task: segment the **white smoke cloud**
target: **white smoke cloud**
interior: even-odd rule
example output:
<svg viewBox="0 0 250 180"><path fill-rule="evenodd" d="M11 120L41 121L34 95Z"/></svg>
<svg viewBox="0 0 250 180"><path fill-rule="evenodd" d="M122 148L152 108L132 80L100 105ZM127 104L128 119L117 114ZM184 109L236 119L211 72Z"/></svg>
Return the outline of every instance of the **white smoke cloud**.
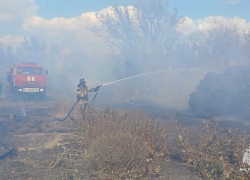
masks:
<svg viewBox="0 0 250 180"><path fill-rule="evenodd" d="M17 18L21 18L23 19L32 16L34 16L37 12L39 8L38 7L35 3L35 0L0 0L0 5L1 3L0 10L0 20L4 21L8 21L11 19Z"/></svg>
<svg viewBox="0 0 250 180"><path fill-rule="evenodd" d="M0 42L7 45L12 46L14 49L21 46L21 45L24 41L26 39L22 36L13 36L7 35L9 36L2 37L0 38Z"/></svg>
<svg viewBox="0 0 250 180"><path fill-rule="evenodd" d="M241 0L228 0L227 3L230 4L236 4L241 2Z"/></svg>
<svg viewBox="0 0 250 180"><path fill-rule="evenodd" d="M95 12L88 12L80 15L80 16L69 18L60 17L56 17L51 19L45 19L39 16L35 16L25 19L22 28L28 32L37 33L44 35L50 35L60 39L63 40L70 34L74 39L74 41L89 41L93 40L91 32L86 29L94 24L98 24L98 22L96 18L95 17Z"/></svg>
<svg viewBox="0 0 250 180"><path fill-rule="evenodd" d="M14 15L8 14L0 14L0 20L5 21L10 21L14 19L16 17Z"/></svg>
<svg viewBox="0 0 250 180"><path fill-rule="evenodd" d="M91 12L83 13L79 16L74 17L70 18L61 17L57 17L50 19L46 19L42 17L37 15L37 12L39 7L35 4L35 0L0 0L1 5L0 10L0 20L6 21L10 21L18 17L23 19L22 29L31 35L37 37L41 38L45 40L58 39L59 41L63 41L66 39L71 40L80 44L93 44L104 43L100 38L94 38L92 33L87 29L93 25L101 26L100 24L95 16L95 12ZM222 16L210 16L202 19L196 20L186 17L184 22L178 25L177 30L185 35L191 34L197 30L206 30L212 27L215 20L218 22L226 23L230 23L239 27L239 29L245 30L249 31L250 27L250 23L240 17L236 17L229 19ZM16 40L16 36L5 36L2 41L7 44L9 39L9 44L16 42L14 41L21 42ZM111 7L102 10L99 12L107 12L111 13ZM133 16L133 6L129 6L130 15ZM233 3L240 2L239 0L235 1L232 0L227 3Z"/></svg>
<svg viewBox="0 0 250 180"><path fill-rule="evenodd" d="M240 18L241 17L228 18L221 16L209 16L202 19L196 20L194 20L188 17L185 17L185 21L184 22L179 24L177 28L177 30L185 35L186 35L190 34L194 32L198 29L201 31L205 31L210 29L217 25L217 24L222 25L228 26L235 27L239 30L239 33L245 32L246 33L250 33L250 22L248 22L244 19Z"/></svg>
<svg viewBox="0 0 250 180"><path fill-rule="evenodd" d="M191 18L187 17L185 17L184 20L184 22L180 22L180 23L177 28L177 32L178 31L182 33L185 35L189 34L193 32L197 29L197 25Z"/></svg>
<svg viewBox="0 0 250 180"><path fill-rule="evenodd" d="M63 38L65 33L69 33L70 32L79 40L86 40L86 38L90 40L91 40L92 35L88 28L94 26L92 25L100 26L100 24L98 20L95 15L95 14L99 12L88 12L84 13L83 13L79 16L73 17L71 18L57 17L50 19L44 19L43 17L37 16L33 16L25 19L22 28L27 31L30 32L48 33L48 34L62 38ZM107 12L108 13L112 14L111 9L111 7L103 9L100 12L103 13ZM134 7L130 6L128 8L131 12L131 17L133 14L133 8ZM124 7L119 7L122 8Z"/></svg>
<svg viewBox="0 0 250 180"><path fill-rule="evenodd" d="M218 23L226 26L234 26L238 28L240 32L250 32L250 22L247 22L246 20L239 17L230 18L226 18L222 16L211 16L201 19L197 20L196 22L199 30L206 30L210 29L215 25Z"/></svg>
<svg viewBox="0 0 250 180"><path fill-rule="evenodd" d="M37 30L44 31L44 30L49 32L59 30L76 30L77 28L77 19L79 18L69 18L57 17L50 20L47 20L41 17L37 16L33 16L25 20L23 25L23 29L28 30Z"/></svg>

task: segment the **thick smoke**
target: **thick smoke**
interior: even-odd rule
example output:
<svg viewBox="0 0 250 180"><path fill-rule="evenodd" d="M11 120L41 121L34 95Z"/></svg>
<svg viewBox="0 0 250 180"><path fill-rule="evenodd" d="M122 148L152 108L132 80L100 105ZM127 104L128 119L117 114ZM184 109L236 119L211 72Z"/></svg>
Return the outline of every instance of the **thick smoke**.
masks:
<svg viewBox="0 0 250 180"><path fill-rule="evenodd" d="M117 97L124 96L123 100L129 102L129 99L139 98L150 100L151 102L172 108L188 108L189 95L194 91L199 82L207 72L212 71L223 72L231 66L236 65L249 64L249 53L246 48L249 44L249 34L241 29L230 20L223 21L219 21L220 18L211 19L211 27L206 29L198 27L196 32L190 35L183 35L177 29L178 25L186 21L184 18L179 17L177 11L173 11L169 10L168 1L166 4L158 0L143 2L139 1L133 6L121 7L113 6L110 12L100 12L96 16L102 24L101 28L93 27L92 31L98 34L108 41L112 46L117 48L118 54L116 56L118 63L118 69L117 76L121 78L143 73L161 70L165 70L165 72L130 80L119 85L113 86L113 90L118 91Z"/></svg>
<svg viewBox="0 0 250 180"><path fill-rule="evenodd" d="M213 70L219 72L223 72L231 66L244 65L249 64L249 56L250 36L248 32L243 31L234 24L230 20L221 22L214 18L211 23L211 27L207 29L197 28L197 31L190 35L181 34L178 30L178 25L185 22L185 18L179 16L176 9L171 11L167 2L159 0L154 0L150 1L138 1L132 6L125 6L121 7L113 6L109 11L97 13L96 17L102 25L98 26L89 27L92 33L101 38L110 45L110 52L105 54L99 50L98 46L90 52L85 48L77 48L63 47L60 45L53 45L45 43L42 39L32 38L27 39L20 47L15 50L8 46L0 45L0 52L2 56L0 67L1 75L11 65L15 63L32 62L43 65L49 70L48 83L48 94L65 96L74 98L75 94L76 86L80 78L88 78L88 87L94 87L100 84L106 83L138 74L163 70L163 72L140 77L121 82L108 86L103 87L99 93L99 101L105 103L129 102L131 103L137 100L146 100L147 103L157 104L169 108L188 109L189 94L195 91L196 87L207 72ZM5 82L3 77L0 82Z"/></svg>

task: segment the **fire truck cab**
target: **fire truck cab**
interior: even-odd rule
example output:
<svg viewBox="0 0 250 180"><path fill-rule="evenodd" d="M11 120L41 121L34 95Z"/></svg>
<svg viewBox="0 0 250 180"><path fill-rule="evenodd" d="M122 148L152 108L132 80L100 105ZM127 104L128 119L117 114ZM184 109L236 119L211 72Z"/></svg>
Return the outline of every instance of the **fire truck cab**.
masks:
<svg viewBox="0 0 250 180"><path fill-rule="evenodd" d="M48 75L48 71L43 68L45 67L31 63L24 63L22 64L16 64L10 67L10 68L6 73L6 77L7 81L6 86L7 98L9 98L13 100L16 98L20 98L24 97L29 98L36 98L40 100L44 100L46 93L46 75Z"/></svg>

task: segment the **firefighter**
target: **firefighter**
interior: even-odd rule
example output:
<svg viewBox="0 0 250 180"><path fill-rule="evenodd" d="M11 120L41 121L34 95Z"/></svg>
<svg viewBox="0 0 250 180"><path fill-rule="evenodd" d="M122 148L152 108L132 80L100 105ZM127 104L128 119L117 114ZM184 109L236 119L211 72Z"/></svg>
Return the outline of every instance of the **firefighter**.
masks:
<svg viewBox="0 0 250 180"><path fill-rule="evenodd" d="M85 110L86 107L88 102L88 92L97 92L100 88L102 86L98 86L95 88L90 88L86 86L86 82L88 81L84 78L82 79L80 79L80 81L78 85L77 86L77 93L76 91L77 96L77 100L79 100L80 109L83 110Z"/></svg>
<svg viewBox="0 0 250 180"><path fill-rule="evenodd" d="M11 68L7 71L7 75L8 89L9 91L13 88L12 75L13 70Z"/></svg>

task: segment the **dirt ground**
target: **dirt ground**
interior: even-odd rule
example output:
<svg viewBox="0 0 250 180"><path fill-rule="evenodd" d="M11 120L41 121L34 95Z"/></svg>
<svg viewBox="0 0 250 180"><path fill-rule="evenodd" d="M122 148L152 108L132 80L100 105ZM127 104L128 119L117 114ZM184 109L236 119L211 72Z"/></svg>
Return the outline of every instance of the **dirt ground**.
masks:
<svg viewBox="0 0 250 180"><path fill-rule="evenodd" d="M74 104L74 99L61 100L51 99L41 102L12 102L2 99L0 102L0 141L13 150L8 156L0 160L0 180L21 180L26 179L30 180L43 179L47 180L56 179L63 173L71 172L73 179L89 179L86 173L82 171L82 159L75 155L74 149L78 147L75 144L69 120L61 122L52 117L62 117L66 116L65 111L67 114L69 108ZM197 127L201 126L210 119L214 119L224 126L230 126L235 125L236 127L248 129L250 126L246 119L242 119L230 117L218 118L210 116L201 117L201 115L193 114L188 111L167 110L163 108L155 106L145 105L145 103L133 102L134 103L116 104L110 104L110 108L115 108L119 110L128 109L139 109L147 113L149 117L155 117L167 120L174 114L179 116L180 120L184 127ZM164 171L167 173L171 180L191 180L195 179L194 174L188 169L179 165L166 163ZM0 156L9 150L4 147L0 146ZM101 109L105 107L97 102L96 106Z"/></svg>

